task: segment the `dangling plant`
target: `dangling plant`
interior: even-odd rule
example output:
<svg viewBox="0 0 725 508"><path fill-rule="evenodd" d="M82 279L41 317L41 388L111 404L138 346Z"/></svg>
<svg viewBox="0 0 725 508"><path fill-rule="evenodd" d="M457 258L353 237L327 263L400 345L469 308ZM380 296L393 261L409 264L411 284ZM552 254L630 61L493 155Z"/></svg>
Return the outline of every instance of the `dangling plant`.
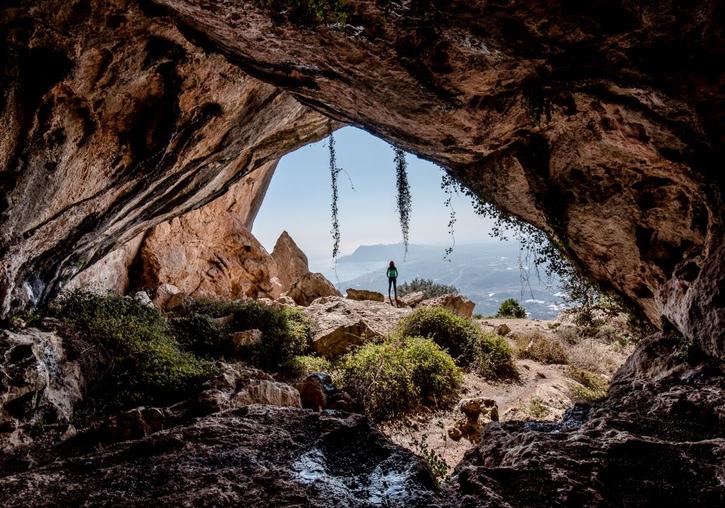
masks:
<svg viewBox="0 0 725 508"><path fill-rule="evenodd" d="M455 236L454 231L456 219L456 213L452 205L452 199L455 188L454 181L451 176L444 172L442 178L441 187L444 191L446 195L446 198L444 202L444 206L449 209L449 213L448 232L452 243L444 252L444 260L451 261L450 257L455 246Z"/></svg>
<svg viewBox="0 0 725 508"><path fill-rule="evenodd" d="M396 176L397 198L397 209L399 216L405 252L404 260L407 256L409 241L409 224L412 206L411 194L407 174L407 164L404 150L393 146L395 155Z"/></svg>
<svg viewBox="0 0 725 508"><path fill-rule="evenodd" d="M331 213L331 220L332 226L331 233L333 240L332 258L336 260L339 250L341 236L338 215L338 176L342 169L337 167L336 160L335 144L331 122L328 124L329 134L328 138L329 158L329 167L331 179L332 194Z"/></svg>

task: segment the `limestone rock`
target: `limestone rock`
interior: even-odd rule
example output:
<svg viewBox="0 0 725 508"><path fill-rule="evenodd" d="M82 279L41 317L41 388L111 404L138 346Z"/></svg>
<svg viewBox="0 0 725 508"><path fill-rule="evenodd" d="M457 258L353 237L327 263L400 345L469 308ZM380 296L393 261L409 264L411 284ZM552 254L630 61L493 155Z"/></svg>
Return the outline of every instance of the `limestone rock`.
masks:
<svg viewBox="0 0 725 508"><path fill-rule="evenodd" d="M180 290L175 286L171 284L166 283L158 286L155 292L153 302L156 308L161 309L165 309L167 305L175 295L179 294ZM173 302L174 304L177 302Z"/></svg>
<svg viewBox="0 0 725 508"><path fill-rule="evenodd" d="M303 408L319 411L327 409L336 409L350 411L354 409L355 404L351 397L345 392L336 388L330 375L326 373L314 373L295 385L300 394L301 402Z"/></svg>
<svg viewBox="0 0 725 508"><path fill-rule="evenodd" d="M293 408L252 405L211 415L131 441L103 449L66 450L63 457L45 466L0 477L0 487L5 505L12 506L78 506L86 504L176 506L180 505L247 506L271 507L300 505L330 508L383 505L393 507L445 507L444 496L423 461L411 452L393 444L360 415L332 415Z"/></svg>
<svg viewBox="0 0 725 508"><path fill-rule="evenodd" d="M278 269L278 276L282 287L282 291L288 291L294 283L309 272L308 260L306 255L296 244L286 230L280 236L276 242L271 255L275 261Z"/></svg>
<svg viewBox="0 0 725 508"><path fill-rule="evenodd" d="M419 303L418 306L423 307L442 307L461 317L469 319L472 317L473 310L475 306L475 303L460 295L454 294L448 294L425 300Z"/></svg>
<svg viewBox="0 0 725 508"><path fill-rule="evenodd" d="M316 299L320 297L333 296L341 296L339 291L320 273L307 273L296 281L286 295L291 298L299 305L308 306Z"/></svg>
<svg viewBox="0 0 725 508"><path fill-rule="evenodd" d="M290 297L286 295L281 296L275 300L276 303L281 304L287 306L295 306L296 304L294 300Z"/></svg>
<svg viewBox="0 0 725 508"><path fill-rule="evenodd" d="M0 331L0 452L9 452L18 446L31 443L34 426L54 426L59 430L68 428L73 415L74 406L83 399L85 381L78 362L69 359L61 338L55 332L46 332L27 327L22 332Z"/></svg>
<svg viewBox="0 0 725 508"><path fill-rule="evenodd" d="M317 300L304 309L304 313L313 322L313 349L323 355L334 357L353 347L364 343L372 338L386 336L391 332L399 319L409 313L409 309L400 309L384 303L369 301L358 301L340 297L325 297Z"/></svg>
<svg viewBox="0 0 725 508"><path fill-rule="evenodd" d="M414 307L425 300L425 294L421 291L411 293L407 294L399 298L399 301L408 306Z"/></svg>
<svg viewBox="0 0 725 508"><path fill-rule="evenodd" d="M234 407L238 407L242 405L255 404L260 404L284 407L301 407L300 394L297 389L287 384L279 382L266 380L250 380L246 385L232 397L231 401Z"/></svg>
<svg viewBox="0 0 725 508"><path fill-rule="evenodd" d="M385 302L385 298L383 294L378 292L358 289L348 288L346 292L346 296L348 299L365 301L365 300L381 302Z"/></svg>
<svg viewBox="0 0 725 508"><path fill-rule="evenodd" d="M150 297L146 291L139 291L134 294L133 298L138 304L150 307L155 307Z"/></svg>
<svg viewBox="0 0 725 508"><path fill-rule="evenodd" d="M461 400L457 408L463 413L464 417L456 422L455 426L448 430L449 437L455 441L459 440L463 437L467 438L471 443L480 443L482 426L480 419L481 415L488 417L490 421L498 421L498 407L495 400L477 397Z"/></svg>
<svg viewBox="0 0 725 508"><path fill-rule="evenodd" d="M503 337L510 333L511 331L510 327L507 324L503 323L497 326L495 330L497 334Z"/></svg>

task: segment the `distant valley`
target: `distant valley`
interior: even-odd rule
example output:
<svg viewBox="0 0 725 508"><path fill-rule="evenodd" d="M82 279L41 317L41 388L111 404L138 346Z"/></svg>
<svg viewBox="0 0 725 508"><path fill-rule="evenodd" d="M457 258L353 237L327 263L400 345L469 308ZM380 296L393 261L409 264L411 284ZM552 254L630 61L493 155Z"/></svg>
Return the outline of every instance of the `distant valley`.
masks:
<svg viewBox="0 0 725 508"><path fill-rule="evenodd" d="M476 303L475 312L484 315L494 315L501 302L507 298L517 298L533 319L552 319L565 307L557 280L547 281L545 275L541 274L541 280L533 273L526 277L529 272L535 272L533 267L520 268L519 244L512 242L491 242L456 246L449 258L444 259L445 247L428 245L411 245L405 261L403 261L403 244L383 245L362 245L351 254L338 258L336 270L328 269L323 272L343 292L348 288L361 288L379 291L387 294L387 279L385 273L389 261L394 259L399 271L398 284L417 278L431 279L438 283L456 286L462 294Z"/></svg>

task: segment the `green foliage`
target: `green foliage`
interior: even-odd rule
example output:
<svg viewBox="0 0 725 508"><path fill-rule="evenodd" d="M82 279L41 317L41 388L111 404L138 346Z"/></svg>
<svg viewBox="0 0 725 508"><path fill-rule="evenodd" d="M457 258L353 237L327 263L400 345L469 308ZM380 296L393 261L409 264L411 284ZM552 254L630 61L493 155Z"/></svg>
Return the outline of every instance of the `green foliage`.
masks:
<svg viewBox="0 0 725 508"><path fill-rule="evenodd" d="M530 402L528 407L526 410L527 413L534 418L543 418L547 416L550 412L549 408L538 398L533 398Z"/></svg>
<svg viewBox="0 0 725 508"><path fill-rule="evenodd" d="M526 336L519 338L520 346L518 353L520 358L533 360L545 364L566 364L570 361L567 354L561 343L557 340L541 334L535 334L531 336Z"/></svg>
<svg viewBox="0 0 725 508"><path fill-rule="evenodd" d="M409 238L409 225L412 206L412 201L409 183L407 173L407 164L404 150L394 146L396 172L397 206L405 251L407 257Z"/></svg>
<svg viewBox="0 0 725 508"><path fill-rule="evenodd" d="M339 197L338 190L338 177L342 169L337 166L336 159L335 143L331 125L328 126L329 132L328 140L329 156L329 168L331 179L332 198L331 201L331 233L333 240L332 258L336 260L339 250L341 236L339 222L339 216L338 201Z"/></svg>
<svg viewBox="0 0 725 508"><path fill-rule="evenodd" d="M339 366L341 384L350 394L362 403L367 414L373 419L382 420L398 416L419 406L422 399L426 399L441 402L450 398L460 384L461 374L453 361L447 353L431 342L422 338L405 338L378 343L370 343L343 357Z"/></svg>
<svg viewBox="0 0 725 508"><path fill-rule="evenodd" d="M570 387L570 396L575 402L592 404L606 397L608 386L607 380L602 376L592 372L570 366L567 369L566 375L578 383L582 386L574 385Z"/></svg>
<svg viewBox="0 0 725 508"><path fill-rule="evenodd" d="M496 314L496 318L525 318L527 314L525 310L519 303L516 299L510 298L503 301L500 306Z"/></svg>
<svg viewBox="0 0 725 508"><path fill-rule="evenodd" d="M517 379L519 375L514 363L512 351L507 341L501 336L494 334L483 334L481 338L477 340L474 346L474 366L476 371L485 378L492 380Z"/></svg>
<svg viewBox="0 0 725 508"><path fill-rule="evenodd" d="M422 336L430 339L443 348L454 358L459 365L468 366L473 358L473 346L480 336L480 329L470 321L456 315L446 309L439 307L425 307L417 309L407 316L400 320L396 328L397 336Z"/></svg>
<svg viewBox="0 0 725 508"><path fill-rule="evenodd" d="M440 296L451 293L458 294L459 292L457 288L451 285L445 285L437 283L430 279L414 278L412 281L404 283L398 286L398 294L402 296L416 292L423 292L426 299Z"/></svg>
<svg viewBox="0 0 725 508"><path fill-rule="evenodd" d="M304 354L308 349L312 334L311 325L309 321L299 309L266 305L253 300L236 302L233 314L233 320L230 326L235 330L260 329L263 335L263 339L259 345L250 348L250 362L261 368L273 370L288 365L295 356Z"/></svg>
<svg viewBox="0 0 725 508"><path fill-rule="evenodd" d="M414 437L411 442L411 445L414 452L425 460L434 476L438 481L442 481L447 476L449 468L442 455L428 446L428 434L422 434L419 440Z"/></svg>
<svg viewBox="0 0 725 508"><path fill-rule="evenodd" d="M207 315L196 312L193 312L187 316L171 318L169 322L177 341L184 350L190 351L198 356L215 358L227 355L230 351L231 342L226 331Z"/></svg>
<svg viewBox="0 0 725 508"><path fill-rule="evenodd" d="M485 334L471 321L458 316L447 310L439 307L419 308L412 313L399 321L396 330L397 336L419 336L428 338L447 351L455 360L457 364L475 371L486 378L495 380L516 378L518 374L513 362L511 350L506 340L496 335Z"/></svg>
<svg viewBox="0 0 725 508"><path fill-rule="evenodd" d="M346 0L255 0L255 3L261 7L269 9L275 20L280 21L286 19L293 23L300 25L313 27L321 24L333 22L341 26L344 26L350 11L348 4Z"/></svg>
<svg viewBox="0 0 725 508"><path fill-rule="evenodd" d="M99 342L110 358L112 369L107 375L107 390L106 397L114 399L114 405L125 406L142 400L147 401L165 400L188 391L216 373L216 368L209 362L200 359L191 353L182 351L174 338L166 318L154 308L140 304L130 298L112 295L103 296L84 292L74 292L63 297L50 310L53 315L69 324L75 330Z"/></svg>
<svg viewBox="0 0 725 508"><path fill-rule="evenodd" d="M456 189L453 178L451 176L444 172L442 176L441 188L447 196L444 202L444 206L449 209L449 220L447 226L449 235L451 239L451 245L444 250L444 260L451 261L450 257L455 247L455 233L456 213L452 203L453 194Z"/></svg>
<svg viewBox="0 0 725 508"><path fill-rule="evenodd" d="M289 365L291 372L292 370L293 377L300 378L304 378L315 372L322 372L330 374L334 371L334 365L327 359L322 357L309 355L299 355L292 358Z"/></svg>

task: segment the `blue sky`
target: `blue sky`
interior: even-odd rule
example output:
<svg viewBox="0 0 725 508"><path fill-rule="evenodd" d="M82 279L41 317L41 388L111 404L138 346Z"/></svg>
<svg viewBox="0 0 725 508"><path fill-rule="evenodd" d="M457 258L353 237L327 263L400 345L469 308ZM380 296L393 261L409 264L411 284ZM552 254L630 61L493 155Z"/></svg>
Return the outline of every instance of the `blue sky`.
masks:
<svg viewBox="0 0 725 508"><path fill-rule="evenodd" d="M309 258L312 270L319 270L332 265L332 244L330 220L331 193L327 142L321 141L301 148L285 157L280 161L253 227L253 233L270 252L279 234L286 229ZM395 172L393 151L389 144L360 129L347 126L334 133L338 166L346 171L355 186L352 190L347 174L342 173L339 178L339 214L341 230L341 255L348 254L360 245L399 243L402 238L396 210ZM408 173L412 197L412 214L410 228L410 243L440 245L442 250L451 243L448 230L449 211L444 205L446 197L441 187L442 170L433 164L408 154ZM492 223L474 213L469 198L457 194L452 203L456 213L455 235L457 244L487 242L492 241L489 233Z"/></svg>

